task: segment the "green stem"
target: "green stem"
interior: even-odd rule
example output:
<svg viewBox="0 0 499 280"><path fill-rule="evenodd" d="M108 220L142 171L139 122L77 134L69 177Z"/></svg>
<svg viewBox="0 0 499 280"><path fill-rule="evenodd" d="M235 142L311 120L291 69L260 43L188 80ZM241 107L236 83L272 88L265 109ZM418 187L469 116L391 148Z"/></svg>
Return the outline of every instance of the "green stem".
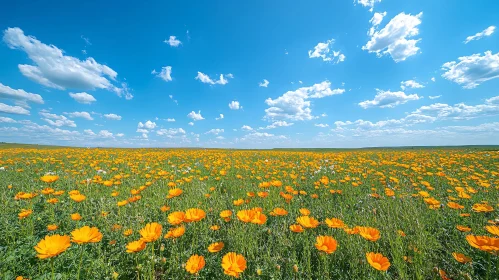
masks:
<svg viewBox="0 0 499 280"><path fill-rule="evenodd" d="M136 266L138 278L138 280L140 280L140 273L138 263L138 257L137 253L135 253L136 257L135 256Z"/></svg>
<svg viewBox="0 0 499 280"><path fill-rule="evenodd" d="M77 277L78 280L80 279L80 273L82 264L83 256L83 246L79 246L81 247L80 252L80 259L78 268Z"/></svg>
<svg viewBox="0 0 499 280"><path fill-rule="evenodd" d="M154 268L155 264L154 257L154 242L151 242L151 272L150 279L153 280L154 280Z"/></svg>

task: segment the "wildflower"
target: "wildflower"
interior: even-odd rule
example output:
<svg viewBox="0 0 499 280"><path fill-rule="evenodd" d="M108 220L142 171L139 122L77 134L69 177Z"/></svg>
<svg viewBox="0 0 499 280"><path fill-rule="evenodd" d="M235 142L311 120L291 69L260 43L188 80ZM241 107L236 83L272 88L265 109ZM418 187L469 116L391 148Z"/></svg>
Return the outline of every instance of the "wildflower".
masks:
<svg viewBox="0 0 499 280"><path fill-rule="evenodd" d="M72 220L74 221L78 221L82 219L81 215L78 213L74 213L70 215Z"/></svg>
<svg viewBox="0 0 499 280"><path fill-rule="evenodd" d="M473 260L469 257L464 255L465 254L454 252L452 255L456 261L457 261L464 264L472 261Z"/></svg>
<svg viewBox="0 0 499 280"><path fill-rule="evenodd" d="M205 218L206 217L206 213L204 210L196 208L192 208L185 211L185 222L189 223L190 222L197 222Z"/></svg>
<svg viewBox="0 0 499 280"><path fill-rule="evenodd" d="M495 226L497 225L493 226L487 226L485 227L488 232L494 235L499 236L499 226Z"/></svg>
<svg viewBox="0 0 499 280"><path fill-rule="evenodd" d="M470 246L481 250L487 252L495 252L499 251L499 238L490 237L486 236L481 236L467 235L466 239Z"/></svg>
<svg viewBox="0 0 499 280"><path fill-rule="evenodd" d="M315 228L319 225L319 221L312 217L308 216L301 216L296 219L297 223L298 223L305 228Z"/></svg>
<svg viewBox="0 0 499 280"><path fill-rule="evenodd" d="M337 247L337 242L333 237L329 236L318 236L316 239L315 247L320 251L323 251L327 253L328 254L330 254L336 251Z"/></svg>
<svg viewBox="0 0 499 280"><path fill-rule="evenodd" d="M34 212L30 209L22 209L20 213L18 214L18 218L21 219L23 219L31 215Z"/></svg>
<svg viewBox="0 0 499 280"><path fill-rule="evenodd" d="M66 235L62 235L55 234L57 235L47 236L43 239L34 247L37 252L37 257L41 259L51 258L56 256L62 253L70 247L70 237Z"/></svg>
<svg viewBox="0 0 499 280"><path fill-rule="evenodd" d="M47 230L50 231L54 231L58 229L58 226L54 224L51 224L47 226Z"/></svg>
<svg viewBox="0 0 499 280"><path fill-rule="evenodd" d="M328 227L333 228L344 228L346 226L342 220L336 218L332 218L330 219L326 219L325 221L328 226Z"/></svg>
<svg viewBox="0 0 499 280"><path fill-rule="evenodd" d="M196 255L192 255L188 260L185 267L186 271L187 271L192 274L195 274L199 272L205 265L205 260L203 256Z"/></svg>
<svg viewBox="0 0 499 280"><path fill-rule="evenodd" d="M368 227L359 227L359 235L360 235L365 239L371 241L377 241L380 237L380 232L376 228Z"/></svg>
<svg viewBox="0 0 499 280"><path fill-rule="evenodd" d="M222 267L224 270L224 274L238 278L240 273L244 272L246 268L246 262L245 258L241 255L233 252L230 252L225 255L222 259Z"/></svg>
<svg viewBox="0 0 499 280"><path fill-rule="evenodd" d="M147 243L148 242L153 242L157 240L161 235L162 230L162 226L160 224L156 223L148 223L144 228L140 230L141 240Z"/></svg>
<svg viewBox="0 0 499 280"><path fill-rule="evenodd" d="M224 243L222 242L217 242L210 244L208 247L208 251L212 253L215 253L221 251L224 247Z"/></svg>
<svg viewBox="0 0 499 280"><path fill-rule="evenodd" d="M366 253L366 257L369 264L374 268L381 271L386 271L390 267L390 263L389 260L380 253L368 252L370 253Z"/></svg>
<svg viewBox="0 0 499 280"><path fill-rule="evenodd" d="M71 232L72 242L79 244L92 243L96 243L101 241L103 236L101 232L100 234L98 227L93 227L85 226L83 227L75 230Z"/></svg>
<svg viewBox="0 0 499 280"><path fill-rule="evenodd" d="M59 176L55 175L45 175L41 177L40 180L46 183L50 183L49 184L54 182L58 180L59 178Z"/></svg>
<svg viewBox="0 0 499 280"><path fill-rule="evenodd" d="M293 224L292 225L291 224L289 228L292 232L299 233L300 233L304 231L303 227L301 225Z"/></svg>
<svg viewBox="0 0 499 280"><path fill-rule="evenodd" d="M141 240L136 240L138 241L133 241L127 244L126 247L127 250L125 251L128 253L136 253L145 249L146 245L146 243L145 242Z"/></svg>
<svg viewBox="0 0 499 280"><path fill-rule="evenodd" d="M178 225L184 222L185 220L185 214L184 212L176 211L178 212L173 212L169 214L167 218L169 223L172 225Z"/></svg>

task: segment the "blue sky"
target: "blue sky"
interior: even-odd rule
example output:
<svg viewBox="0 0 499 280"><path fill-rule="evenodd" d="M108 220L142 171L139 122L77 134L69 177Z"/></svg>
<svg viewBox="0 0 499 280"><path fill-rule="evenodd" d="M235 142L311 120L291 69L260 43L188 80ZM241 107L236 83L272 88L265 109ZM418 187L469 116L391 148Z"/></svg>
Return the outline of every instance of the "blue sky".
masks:
<svg viewBox="0 0 499 280"><path fill-rule="evenodd" d="M499 36L497 32L499 5L498 1L404 1L382 0L328 1L256 1L150 1L146 3L125 1L58 1L21 3L17 1L6 3L0 11L0 141L81 146L148 147L196 147L259 148L288 147L350 147L430 145L499 144Z"/></svg>

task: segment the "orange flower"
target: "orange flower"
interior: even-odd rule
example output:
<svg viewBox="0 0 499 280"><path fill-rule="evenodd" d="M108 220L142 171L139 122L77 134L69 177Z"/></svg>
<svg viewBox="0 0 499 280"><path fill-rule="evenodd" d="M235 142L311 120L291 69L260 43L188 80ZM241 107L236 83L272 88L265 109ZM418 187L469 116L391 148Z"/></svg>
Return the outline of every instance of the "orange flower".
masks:
<svg viewBox="0 0 499 280"><path fill-rule="evenodd" d="M133 230L131 229L126 229L123 233L124 236L130 236L133 232Z"/></svg>
<svg viewBox="0 0 499 280"><path fill-rule="evenodd" d="M172 228L166 233L168 234L165 234L164 238L168 239L169 238L178 238L184 235L185 231L185 227L183 226L181 226L176 228Z"/></svg>
<svg viewBox="0 0 499 280"><path fill-rule="evenodd" d="M72 194L74 195L70 195L70 197L73 201L77 202L81 202L85 200L86 198L86 196L82 194Z"/></svg>
<svg viewBox="0 0 499 280"><path fill-rule="evenodd" d="M45 175L41 177L40 180L46 183L52 183L58 180L59 178L59 176L55 175Z"/></svg>
<svg viewBox="0 0 499 280"><path fill-rule="evenodd" d="M54 224L51 224L47 226L47 230L50 231L54 231L58 229L58 226Z"/></svg>
<svg viewBox="0 0 499 280"><path fill-rule="evenodd" d="M319 225L319 221L312 217L308 216L301 216L296 219L297 223L298 223L305 228L315 228Z"/></svg>
<svg viewBox="0 0 499 280"><path fill-rule="evenodd" d="M311 212L306 208L302 208L298 210L300 211L299 212L304 216L309 216Z"/></svg>
<svg viewBox="0 0 499 280"><path fill-rule="evenodd" d="M329 236L318 236L316 239L315 247L320 251L323 251L327 253L328 254L330 254L336 251L337 247L337 242L333 237Z"/></svg>
<svg viewBox="0 0 499 280"><path fill-rule="evenodd" d="M258 210L260 209L251 209L249 210L242 210L238 211L237 216L239 220L246 223L263 224L267 221L267 217Z"/></svg>
<svg viewBox="0 0 499 280"><path fill-rule="evenodd" d="M70 237L65 235L62 236L57 234L51 236L47 236L37 244L34 248L38 253L37 257L41 259L51 258L56 256L60 254L66 250L70 247Z"/></svg>
<svg viewBox="0 0 499 280"><path fill-rule="evenodd" d="M222 242L217 242L210 244L208 247L208 251L212 253L215 253L221 251L224 247L224 243Z"/></svg>
<svg viewBox="0 0 499 280"><path fill-rule="evenodd" d="M185 213L183 212L177 211L169 214L167 220L168 218L168 222L172 225L178 225L184 222L185 218Z"/></svg>
<svg viewBox="0 0 499 280"><path fill-rule="evenodd" d="M140 230L141 240L147 243L148 242L153 242L157 240L161 235L162 230L162 226L160 224L153 222L155 223L148 223L144 228Z"/></svg>
<svg viewBox="0 0 499 280"><path fill-rule="evenodd" d="M359 227L359 234L365 239L371 241L377 241L380 237L380 232L376 228L368 227Z"/></svg>
<svg viewBox="0 0 499 280"><path fill-rule="evenodd" d="M450 208L458 210L459 209L464 209L464 206L454 202L448 202L447 206Z"/></svg>
<svg viewBox="0 0 499 280"><path fill-rule="evenodd" d="M270 215L275 216L284 216L288 215L288 211L287 211L283 208L275 208L270 214Z"/></svg>
<svg viewBox="0 0 499 280"><path fill-rule="evenodd" d="M499 226L487 226L485 227L488 232L494 235L499 236Z"/></svg>
<svg viewBox="0 0 499 280"><path fill-rule="evenodd" d="M204 210L196 208L192 208L185 211L185 222L189 223L190 222L196 222L201 220L205 218L206 216L206 214Z"/></svg>
<svg viewBox="0 0 499 280"><path fill-rule="evenodd" d="M233 203L235 206L239 206L243 204L244 202L244 200L242 199L237 199L239 200L234 200Z"/></svg>
<svg viewBox="0 0 499 280"><path fill-rule="evenodd" d="M465 254L455 252L453 253L452 254L456 261L457 261L464 264L472 261L473 260L469 257L464 255Z"/></svg>
<svg viewBox="0 0 499 280"><path fill-rule="evenodd" d="M302 226L301 225L293 224L291 225L290 225L289 229L294 232L299 233L303 232L304 230Z"/></svg>
<svg viewBox="0 0 499 280"><path fill-rule="evenodd" d="M188 260L185 267L186 271L187 271L192 274L195 274L199 272L205 265L205 260L203 256L196 255L192 255Z"/></svg>
<svg viewBox="0 0 499 280"><path fill-rule="evenodd" d="M328 226L328 227L333 228L344 228L346 226L342 220L336 218L332 218L330 219L326 219L325 221Z"/></svg>
<svg viewBox="0 0 499 280"><path fill-rule="evenodd" d="M128 243L126 246L126 252L129 253L136 253L145 249L146 245L146 243L145 242L141 240L136 240L138 241L133 241Z"/></svg>
<svg viewBox="0 0 499 280"><path fill-rule="evenodd" d="M173 188L168 191L169 195L168 193L167 199L170 199L171 198L180 196L183 192L181 189L177 188Z"/></svg>
<svg viewBox="0 0 499 280"><path fill-rule="evenodd" d="M470 227L463 226L461 225L457 225L456 227L459 231L464 232L468 232L472 230Z"/></svg>
<svg viewBox="0 0 499 280"><path fill-rule="evenodd" d="M166 212L170 210L170 207L165 205L164 205L159 209L163 212Z"/></svg>
<svg viewBox="0 0 499 280"><path fill-rule="evenodd" d="M117 202L117 206L122 207L120 206L124 206L129 203L128 202L127 200L124 200L122 201Z"/></svg>
<svg viewBox="0 0 499 280"><path fill-rule="evenodd" d="M481 236L467 235L466 239L470 245L471 246L486 252L491 252L499 251L499 238L495 238L486 236Z"/></svg>
<svg viewBox="0 0 499 280"><path fill-rule="evenodd" d="M82 219L81 215L78 213L75 213L71 214L71 219L74 221L78 221Z"/></svg>
<svg viewBox="0 0 499 280"><path fill-rule="evenodd" d="M381 271L386 271L390 267L390 263L389 260L380 253L368 252L370 253L366 253L366 257L369 264L374 268Z"/></svg>
<svg viewBox="0 0 499 280"><path fill-rule="evenodd" d="M492 212L494 210L493 207L487 204L483 203L481 204L477 203L472 206L472 210L475 212Z"/></svg>
<svg viewBox="0 0 499 280"><path fill-rule="evenodd" d="M404 233L402 230L398 230L399 235L403 237L406 237L405 231Z"/></svg>
<svg viewBox="0 0 499 280"><path fill-rule="evenodd" d="M22 209L20 213L18 214L18 218L21 219L23 219L31 215L33 211L30 209Z"/></svg>
<svg viewBox="0 0 499 280"><path fill-rule="evenodd" d="M216 225L214 225L210 227L211 230L216 231L220 229L220 226Z"/></svg>
<svg viewBox="0 0 499 280"><path fill-rule="evenodd" d="M238 278L240 273L244 272L246 268L246 261L244 257L242 255L234 253L235 252L230 252L225 255L222 260L222 267L224 270L224 274Z"/></svg>
<svg viewBox="0 0 499 280"><path fill-rule="evenodd" d="M72 242L79 244L91 243L95 243L100 242L103 236L101 232L100 234L98 227L93 227L85 226L83 227L75 230L71 232Z"/></svg>

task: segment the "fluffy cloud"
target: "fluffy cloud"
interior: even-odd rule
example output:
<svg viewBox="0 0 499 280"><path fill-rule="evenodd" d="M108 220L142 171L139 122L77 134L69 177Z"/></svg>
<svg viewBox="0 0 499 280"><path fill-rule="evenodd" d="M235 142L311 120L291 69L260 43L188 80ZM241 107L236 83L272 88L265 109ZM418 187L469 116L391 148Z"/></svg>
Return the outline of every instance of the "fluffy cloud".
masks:
<svg viewBox="0 0 499 280"><path fill-rule="evenodd" d="M325 42L320 42L315 46L313 51L311 50L308 51L309 58L322 58L323 61L331 62L336 63L343 62L346 58L346 56L339 51L331 51L330 49L330 45L334 44L334 39L330 39L332 40L328 40Z"/></svg>
<svg viewBox="0 0 499 280"><path fill-rule="evenodd" d="M98 134L99 137L106 138L111 138L113 137L113 133L112 133L107 130L101 130Z"/></svg>
<svg viewBox="0 0 499 280"><path fill-rule="evenodd" d="M119 96L125 95L128 100L133 97L128 91L126 84L122 83L121 88L113 84L116 80L117 72L105 65L100 64L92 58L88 58L82 61L74 57L65 55L62 50L53 45L46 45L32 36L26 36L22 29L17 28L9 28L5 30L3 39L11 49L19 49L25 52L35 65L21 64L17 66L23 75L38 83L48 87L63 90L67 88L71 88L87 90L104 89L115 92Z"/></svg>
<svg viewBox="0 0 499 280"><path fill-rule="evenodd" d="M96 101L96 99L91 95L85 92L80 92L82 93L69 93L69 96L79 103L84 104L91 104L91 103Z"/></svg>
<svg viewBox="0 0 499 280"><path fill-rule="evenodd" d="M88 135L93 136L97 135L90 129L85 129L84 132L85 133Z"/></svg>
<svg viewBox="0 0 499 280"><path fill-rule="evenodd" d="M412 113L416 114L420 114L435 117L440 120L465 120L483 117L499 115L499 104L494 104L494 100L499 99L499 97L496 97L486 100L486 104L471 105L467 105L463 103L459 103L454 105L451 105L439 103L432 104L427 106L423 106Z"/></svg>
<svg viewBox="0 0 499 280"><path fill-rule="evenodd" d="M488 104L492 104L499 105L499 96L496 96L488 99L486 99L486 103Z"/></svg>
<svg viewBox="0 0 499 280"><path fill-rule="evenodd" d="M437 99L441 97L441 95L437 95L439 96L429 96L428 95L429 99L434 100L432 99Z"/></svg>
<svg viewBox="0 0 499 280"><path fill-rule="evenodd" d="M177 121L173 118L169 118L168 117L167 122L174 122Z"/></svg>
<svg viewBox="0 0 499 280"><path fill-rule="evenodd" d="M188 125L193 126L194 126L194 122L189 122Z"/></svg>
<svg viewBox="0 0 499 280"><path fill-rule="evenodd" d="M164 66L166 67L162 67L161 72L159 73L154 70L150 73L153 74L167 82L172 81L171 72L172 74L172 67L170 66Z"/></svg>
<svg viewBox="0 0 499 280"><path fill-rule="evenodd" d="M120 116L112 113L110 114L104 114L104 116L106 119L113 120L120 120L123 118Z"/></svg>
<svg viewBox="0 0 499 280"><path fill-rule="evenodd" d="M62 115L52 114L45 110L43 110L38 113L44 118L41 119L52 125L58 127L65 126L72 127L76 127L76 126L75 122Z"/></svg>
<svg viewBox="0 0 499 280"><path fill-rule="evenodd" d="M253 128L247 125L244 125L240 128L244 131L252 131L253 129Z"/></svg>
<svg viewBox="0 0 499 280"><path fill-rule="evenodd" d="M229 78L233 78L233 76L232 74L228 74L224 77L224 74L220 74L220 76L219 80L213 80L207 75L203 73L198 71L198 73L196 77L195 78L203 83L212 84L210 85L219 84L224 85L228 83L228 81L225 77Z"/></svg>
<svg viewBox="0 0 499 280"><path fill-rule="evenodd" d="M407 81L402 81L400 86L402 90L405 90L407 88L424 88L424 86L413 80L409 80Z"/></svg>
<svg viewBox="0 0 499 280"><path fill-rule="evenodd" d="M217 135L224 132L224 129L212 129L208 131L204 134L212 134Z"/></svg>
<svg viewBox="0 0 499 280"><path fill-rule="evenodd" d="M243 108L238 101L232 101L232 102L228 104L229 108L232 110L238 110Z"/></svg>
<svg viewBox="0 0 499 280"><path fill-rule="evenodd" d="M156 128L156 123L149 120L144 123L140 122L138 124L138 128L143 128L148 130L152 130L152 129Z"/></svg>
<svg viewBox="0 0 499 280"><path fill-rule="evenodd" d="M240 140L244 142L245 141L257 142L273 140L279 140L288 139L283 135L276 135L264 132L265 133L259 132L253 132L242 137Z"/></svg>
<svg viewBox="0 0 499 280"><path fill-rule="evenodd" d="M324 124L320 123L318 124L314 124L314 126L324 128L329 127L329 125L328 124Z"/></svg>
<svg viewBox="0 0 499 280"><path fill-rule="evenodd" d="M156 131L157 134L163 136L167 136L165 137L171 138L175 136L182 135L186 134L186 131L184 129L180 128L172 128L168 129L161 129Z"/></svg>
<svg viewBox="0 0 499 280"><path fill-rule="evenodd" d="M219 117L215 118L215 120L219 120L224 119L224 115L223 114L219 114Z"/></svg>
<svg viewBox="0 0 499 280"><path fill-rule="evenodd" d="M272 120L275 119L304 120L309 120L314 118L310 108L312 102L308 99L321 98L342 93L346 90L342 89L331 89L331 83L328 81L324 81L309 87L303 87L296 90L287 92L275 99L268 98L265 102L270 107L265 110L266 116L263 118Z"/></svg>
<svg viewBox="0 0 499 280"><path fill-rule="evenodd" d="M197 121L204 120L204 119L201 114L201 112L199 109L198 113L197 113L193 111L192 111L186 116L192 119L193 121Z"/></svg>
<svg viewBox="0 0 499 280"><path fill-rule="evenodd" d="M392 108L397 106L403 104L407 103L409 101L418 100L423 97L421 97L416 94L407 95L403 92L399 91L395 92L387 91L377 89L377 94L373 100L368 100L358 103L358 105L365 109L374 107L387 108Z"/></svg>
<svg viewBox="0 0 499 280"><path fill-rule="evenodd" d="M0 103L0 112L8 114L13 114L26 115L30 115L30 112L27 110L19 106L12 106L2 103Z"/></svg>
<svg viewBox="0 0 499 280"><path fill-rule="evenodd" d="M380 0L357 0L356 3L359 4L360 4L365 7L369 7L370 8L369 11L372 12L374 7L375 3L379 3L382 1ZM355 4L355 1L354 2Z"/></svg>
<svg viewBox="0 0 499 280"><path fill-rule="evenodd" d="M83 118L87 120L94 120L88 112L73 112L71 113L63 113L65 114L72 118Z"/></svg>
<svg viewBox="0 0 499 280"><path fill-rule="evenodd" d="M264 78L263 82L259 83L259 86L262 87L268 87L269 83L269 81L265 79Z"/></svg>
<svg viewBox="0 0 499 280"><path fill-rule="evenodd" d="M275 121L277 122L273 122L272 124L265 127L259 127L259 130L272 129L274 129L278 127L286 127L294 125L294 123L289 123L285 121Z"/></svg>
<svg viewBox="0 0 499 280"><path fill-rule="evenodd" d="M175 37L177 36L170 36L168 40L164 40L164 44L165 43L173 47L178 47L181 43L182 42Z"/></svg>
<svg viewBox="0 0 499 280"><path fill-rule="evenodd" d="M40 95L27 92L21 89L14 89L0 83L0 98L4 98L11 99L18 101L27 102L31 102L40 104L44 104L43 98Z"/></svg>
<svg viewBox="0 0 499 280"><path fill-rule="evenodd" d="M483 56L480 54L474 54L470 56L458 57L459 62L453 61L443 64L442 70L446 71L441 77L454 82L462 86L466 89L471 89L476 87L482 83L489 80L494 79L499 77L499 52L493 55L491 51L486 51Z"/></svg>
<svg viewBox="0 0 499 280"><path fill-rule="evenodd" d="M484 37L492 35L494 32L496 27L494 26L489 26L489 27L482 31L475 34L476 35L468 36L464 42L466 44L474 40L479 40L483 38Z"/></svg>
<svg viewBox="0 0 499 280"><path fill-rule="evenodd" d="M390 20L390 22L382 29L378 31L376 28L369 32L371 37L367 44L361 48L371 53L375 53L379 56L389 54L395 62L405 61L409 57L417 54L420 48L415 45L421 40L419 39L407 39L419 35L419 31L418 27L421 23L422 12L416 15L406 14L402 12ZM377 21L373 21L373 28L374 24Z"/></svg>

